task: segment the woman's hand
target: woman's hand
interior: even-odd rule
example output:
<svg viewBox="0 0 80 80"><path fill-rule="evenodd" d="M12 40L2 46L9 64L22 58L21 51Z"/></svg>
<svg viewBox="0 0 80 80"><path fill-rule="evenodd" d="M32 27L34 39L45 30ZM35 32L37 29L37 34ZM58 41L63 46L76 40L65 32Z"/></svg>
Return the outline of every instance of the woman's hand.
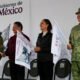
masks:
<svg viewBox="0 0 80 80"><path fill-rule="evenodd" d="M70 44L68 44L67 47L69 50L72 49L72 45Z"/></svg>
<svg viewBox="0 0 80 80"><path fill-rule="evenodd" d="M36 47L35 46L34 51L38 52L42 49L40 47Z"/></svg>

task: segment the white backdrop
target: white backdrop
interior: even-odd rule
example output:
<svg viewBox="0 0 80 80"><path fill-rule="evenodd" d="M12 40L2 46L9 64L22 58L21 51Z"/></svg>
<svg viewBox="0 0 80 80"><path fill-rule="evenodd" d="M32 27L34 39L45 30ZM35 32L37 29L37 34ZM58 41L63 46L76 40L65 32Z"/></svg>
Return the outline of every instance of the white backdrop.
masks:
<svg viewBox="0 0 80 80"><path fill-rule="evenodd" d="M50 20L52 23L53 25L53 19L55 19L58 24L61 28L61 29L65 36L67 40L68 43L68 38L72 27L78 23L77 20L75 13L78 9L80 6L80 0L31 0L31 27L30 25L31 31L30 29L31 36L30 36L33 43L35 45L36 40L37 36L40 31L40 29L39 25L42 19L46 18L50 19Z"/></svg>
<svg viewBox="0 0 80 80"><path fill-rule="evenodd" d="M0 6L5 5L3 4L8 4L6 5L16 3L16 7L15 5L14 8L15 10L15 8L19 8L22 7L23 9L23 10L20 14L19 12L16 14L4 15L0 15L0 29L1 27L0 31L3 31L10 23L11 25L11 31L10 36L13 35L12 30L13 24L15 21L19 21L23 24L24 28L24 32L29 35L29 26L30 22L29 24L30 20L30 17L29 19L30 15L30 8L29 10L30 6L29 3L30 5L29 0L23 0L25 1L21 0L7 0L3 1L5 0L0 0ZM13 9L13 7L11 6L12 7L7 7L5 8L12 9ZM23 2L22 3L21 5L17 5L19 2ZM0 8L0 12L2 9L3 8Z"/></svg>
<svg viewBox="0 0 80 80"><path fill-rule="evenodd" d="M23 15L18 14L18 16L15 19L15 15L14 17L13 15L11 19L9 19L8 15L4 21L4 17L0 16L0 31L1 31L11 23L11 28L13 24L13 22L11 21L21 20L24 26L24 28L23 32L29 36L31 40L33 45L35 46L36 44L37 37L40 31L40 26L39 26L42 19L46 18L50 19L50 20L53 25L53 19L55 19L59 25L62 31L66 38L67 43L68 42L68 38L72 27L78 23L76 17L75 13L78 9L80 6L80 0L30 0L28 1L30 1L30 6L28 2L27 2L28 0L26 0L24 0L25 3L24 4L25 12L27 12L31 12L28 14L26 13L26 16L25 14ZM9 0L9 2L15 1L16 2L20 0ZM0 76L1 74L2 68L0 68ZM4 0L0 0L2 4L4 1ZM8 3L8 0L5 0L5 3ZM26 21L26 18L28 18L28 21ZM3 62L0 62L0 64L3 64ZM25 21L23 22L22 20L24 19ZM12 30L11 33L10 35L12 35ZM20 15L20 17L18 17L19 15ZM27 4L27 8L26 6Z"/></svg>

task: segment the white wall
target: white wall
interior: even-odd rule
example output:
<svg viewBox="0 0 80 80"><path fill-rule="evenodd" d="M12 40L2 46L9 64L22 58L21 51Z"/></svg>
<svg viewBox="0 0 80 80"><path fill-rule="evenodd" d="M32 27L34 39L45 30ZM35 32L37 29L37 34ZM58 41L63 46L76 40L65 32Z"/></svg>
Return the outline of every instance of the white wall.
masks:
<svg viewBox="0 0 80 80"><path fill-rule="evenodd" d="M54 18L60 27L62 31L66 38L67 43L68 42L68 38L72 27L77 24L77 21L75 13L78 9L80 6L80 0L31 0L31 23L30 30L31 28L30 32L31 36L30 35L33 44L35 45L36 40L39 32L40 32L40 28L39 25L42 19L46 18L50 19L50 20L52 23L53 25L54 21L53 22Z"/></svg>

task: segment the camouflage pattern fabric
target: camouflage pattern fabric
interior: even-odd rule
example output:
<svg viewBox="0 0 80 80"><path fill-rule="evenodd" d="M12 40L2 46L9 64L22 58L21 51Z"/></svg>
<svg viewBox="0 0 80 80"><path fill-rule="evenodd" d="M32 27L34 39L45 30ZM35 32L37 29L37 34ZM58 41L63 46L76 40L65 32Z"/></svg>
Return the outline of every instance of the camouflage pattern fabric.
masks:
<svg viewBox="0 0 80 80"><path fill-rule="evenodd" d="M72 28L70 36L70 42L72 45L72 61L80 61L80 24L78 24L78 25Z"/></svg>
<svg viewBox="0 0 80 80"><path fill-rule="evenodd" d="M72 70L73 80L80 80L80 61L72 61Z"/></svg>
<svg viewBox="0 0 80 80"><path fill-rule="evenodd" d="M73 80L80 80L80 24L76 25L76 26L72 28L70 36L70 43L72 46L72 70Z"/></svg>

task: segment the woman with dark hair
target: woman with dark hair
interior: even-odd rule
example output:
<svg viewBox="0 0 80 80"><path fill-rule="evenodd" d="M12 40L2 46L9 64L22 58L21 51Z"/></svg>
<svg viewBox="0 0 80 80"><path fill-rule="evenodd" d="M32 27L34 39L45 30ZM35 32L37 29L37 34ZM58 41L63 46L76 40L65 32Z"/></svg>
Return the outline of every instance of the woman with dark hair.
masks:
<svg viewBox="0 0 80 80"><path fill-rule="evenodd" d="M40 78L40 80L52 80L53 74L53 55L51 53L51 44L52 36L51 29L52 31L52 26L51 22L47 19L43 19L40 24L40 28L42 32L40 33L37 40L36 47L34 49L36 53L37 51L37 58L38 62L37 60L38 66L38 70Z"/></svg>

